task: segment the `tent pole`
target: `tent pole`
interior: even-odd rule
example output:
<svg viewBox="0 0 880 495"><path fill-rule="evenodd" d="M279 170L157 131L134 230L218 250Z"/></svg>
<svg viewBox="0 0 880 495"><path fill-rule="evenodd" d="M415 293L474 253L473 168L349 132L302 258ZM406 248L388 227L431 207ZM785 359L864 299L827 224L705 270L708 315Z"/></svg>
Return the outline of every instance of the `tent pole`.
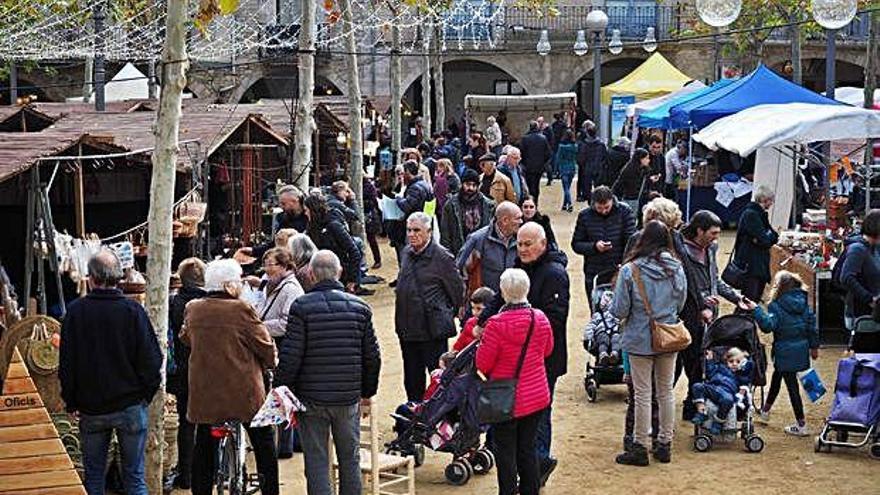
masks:
<svg viewBox="0 0 880 495"><path fill-rule="evenodd" d="M693 149L693 127L689 127L689 140L688 163L687 191L686 200L686 222L690 222L691 210L691 200L692 178Z"/></svg>

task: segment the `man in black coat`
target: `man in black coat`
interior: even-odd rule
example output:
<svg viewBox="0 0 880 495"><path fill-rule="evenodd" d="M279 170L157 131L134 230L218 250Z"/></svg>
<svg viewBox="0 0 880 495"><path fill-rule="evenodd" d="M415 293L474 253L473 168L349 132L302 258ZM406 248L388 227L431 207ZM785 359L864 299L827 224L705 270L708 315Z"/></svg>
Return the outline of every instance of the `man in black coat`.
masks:
<svg viewBox="0 0 880 495"><path fill-rule="evenodd" d="M607 165L608 153L606 145L597 135L597 126L590 120L584 122L584 136L578 143L577 161L578 169L577 201L589 201L593 183L603 175Z"/></svg>
<svg viewBox="0 0 880 495"><path fill-rule="evenodd" d="M735 261L738 266L746 269L747 273L742 287L738 287L746 298L756 302L761 300L766 284L771 280L770 271L770 249L778 242L779 236L770 224L768 211L773 206L775 199L775 194L768 186L759 186L754 192L753 201L748 204L740 217L735 244Z"/></svg>
<svg viewBox="0 0 880 495"><path fill-rule="evenodd" d="M544 361L552 400L557 379L567 373L567 320L569 312L570 292L570 281L566 271L567 257L563 252L549 249L544 228L537 223L529 222L521 227L517 233L517 258L513 267L522 269L529 275L530 285L528 299L531 306L544 312L550 322L554 339L553 353ZM544 485L558 463L551 455L551 408L547 407L543 420L538 425L536 448L536 454L539 464L542 485ZM480 334L487 320L499 311L503 304L500 291L480 315L475 333Z"/></svg>
<svg viewBox="0 0 880 495"><path fill-rule="evenodd" d="M607 164L604 176L600 178L596 185L599 186L603 185L611 187L617 180L621 172L628 162L630 158L630 140L625 137L621 137L608 151L608 155Z"/></svg>
<svg viewBox="0 0 880 495"><path fill-rule="evenodd" d="M140 304L125 297L117 285L124 275L118 258L112 251L102 250L88 262L89 281L92 291L86 296L71 303L61 329L60 361L59 374L62 398L69 413L79 413L80 436L85 472L84 485L88 493L104 493L106 464L111 435L115 431L122 455L124 483L129 493L147 495L144 473L145 447L147 428L147 407L160 385L163 356L146 312Z"/></svg>
<svg viewBox="0 0 880 495"><path fill-rule="evenodd" d="M432 240L431 218L421 212L415 212L407 219L408 246L403 251L396 289L395 310L395 329L399 339L403 358L404 384L408 401L422 401L426 388L426 376L437 367L440 356L447 351L447 339L457 333L453 319L463 302L464 283L449 252Z"/></svg>
<svg viewBox="0 0 880 495"><path fill-rule="evenodd" d="M545 172L549 169L553 155L550 143L540 129L537 121L531 121L529 124L529 129L526 135L521 138L520 147L522 158L522 163L525 170L526 181L529 192L535 200L536 205L538 204L540 189L540 179Z"/></svg>
<svg viewBox="0 0 880 495"><path fill-rule="evenodd" d="M373 327L371 308L363 300L346 292L339 279L342 270L339 259L331 251L321 250L314 255L309 266L316 285L307 293L297 298L291 306L286 336L281 345L275 383L288 386L307 407L306 411L297 414L303 447L308 493L330 493L328 440L332 430L340 473L339 493L361 493L359 407L369 407L371 398L377 391L381 362L380 351Z"/></svg>
<svg viewBox="0 0 880 495"><path fill-rule="evenodd" d="M636 218L629 206L617 200L609 188L602 186L593 191L591 207L583 210L579 213L572 239L572 248L578 254L584 256L585 289L588 300L592 302L593 278L599 273L616 270L623 260L625 247L629 239L636 230Z"/></svg>
<svg viewBox="0 0 880 495"><path fill-rule="evenodd" d="M419 163L414 160L408 160L403 164L404 172L404 180L407 186L403 198L396 198L396 204L403 213L403 218L407 220L412 213L424 211L425 203L434 199L433 191L431 185L425 182L420 173L420 168ZM398 242L395 246L399 261L402 251L405 246L405 242Z"/></svg>

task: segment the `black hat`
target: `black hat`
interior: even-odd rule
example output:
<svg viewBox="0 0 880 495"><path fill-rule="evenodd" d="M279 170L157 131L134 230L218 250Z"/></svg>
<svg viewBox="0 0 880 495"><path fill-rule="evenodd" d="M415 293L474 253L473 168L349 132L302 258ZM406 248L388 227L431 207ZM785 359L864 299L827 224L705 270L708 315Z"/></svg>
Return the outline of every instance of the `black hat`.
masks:
<svg viewBox="0 0 880 495"><path fill-rule="evenodd" d="M461 179L461 183L472 183L479 184L480 180L479 179L479 175L474 169L467 168L463 173Z"/></svg>
<svg viewBox="0 0 880 495"><path fill-rule="evenodd" d="M491 152L488 152L480 157L478 161L480 163L488 161L497 162L497 158L495 154Z"/></svg>

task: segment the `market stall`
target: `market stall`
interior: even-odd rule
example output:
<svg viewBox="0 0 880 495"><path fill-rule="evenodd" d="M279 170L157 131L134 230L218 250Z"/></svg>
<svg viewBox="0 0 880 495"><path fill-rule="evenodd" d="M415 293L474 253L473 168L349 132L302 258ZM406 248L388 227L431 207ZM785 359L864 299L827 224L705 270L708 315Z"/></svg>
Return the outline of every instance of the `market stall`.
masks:
<svg viewBox="0 0 880 495"><path fill-rule="evenodd" d="M468 122L486 122L486 118L490 116L497 116L502 112L506 117L506 127L509 133L509 142L515 143L519 141L523 130L528 129L528 122L535 119L539 115L548 115L559 112L567 113L569 122L573 122L576 111L577 94L572 92L556 94L511 96L466 95L464 104Z"/></svg>

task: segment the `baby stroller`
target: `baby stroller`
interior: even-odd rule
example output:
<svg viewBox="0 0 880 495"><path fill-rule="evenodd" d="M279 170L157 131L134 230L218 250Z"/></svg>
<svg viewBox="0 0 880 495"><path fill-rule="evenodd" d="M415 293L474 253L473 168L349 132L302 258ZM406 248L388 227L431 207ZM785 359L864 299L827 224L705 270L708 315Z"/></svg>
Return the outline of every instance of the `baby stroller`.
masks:
<svg viewBox="0 0 880 495"><path fill-rule="evenodd" d="M737 314L721 316L705 329L702 345L702 351L712 350L716 360L722 359L729 348L736 347L747 352L753 363L748 395L744 409L734 406L722 428L720 438L724 439L738 435L744 440L745 449L751 453L761 452L765 444L764 440L755 433L753 417L754 406L753 400L756 387L763 387L766 383L766 355L764 347L760 342L756 323L750 316ZM697 452L708 452L720 436L713 435L705 424L695 426L693 445ZM707 402L707 411L716 407L711 402Z"/></svg>
<svg viewBox="0 0 880 495"><path fill-rule="evenodd" d="M850 339L850 350L854 352L853 356L839 361L835 390L835 395L831 411L820 434L815 438L815 452L830 452L833 447L858 448L870 444L870 455L876 459L880 459L880 323L875 322L871 317L863 317L856 320Z"/></svg>
<svg viewBox="0 0 880 495"><path fill-rule="evenodd" d="M616 274L616 270L601 272L594 277L591 298L591 321L585 329L583 343L585 349L589 354L586 365L584 385L588 401L595 402L598 397L598 389L603 385L622 384L624 373L622 361L622 351L619 344L620 338L620 328L618 320L610 312L610 304L613 299L613 280ZM609 355L611 359L600 359L600 356L604 358ZM603 296L604 300L607 304L603 304Z"/></svg>
<svg viewBox="0 0 880 495"><path fill-rule="evenodd" d="M476 342L462 350L443 372L434 395L422 403L402 405L392 416L396 422L394 430L397 435L395 439L385 444L386 453L406 456L414 455L417 466L423 464L425 447L440 452L452 453L453 461L445 468L445 477L451 484L459 486L467 483L473 474L486 475L495 465L494 455L485 446L481 446L481 434L483 430L477 421L476 407L479 390L475 364Z"/></svg>

